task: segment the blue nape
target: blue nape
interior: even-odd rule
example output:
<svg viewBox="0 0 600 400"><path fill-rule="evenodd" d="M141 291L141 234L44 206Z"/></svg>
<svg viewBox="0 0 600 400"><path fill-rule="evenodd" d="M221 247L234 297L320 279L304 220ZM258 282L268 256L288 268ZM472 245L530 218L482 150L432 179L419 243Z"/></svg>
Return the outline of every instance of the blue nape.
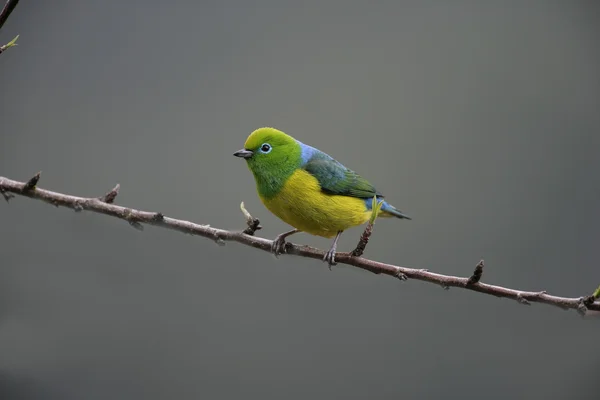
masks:
<svg viewBox="0 0 600 400"><path fill-rule="evenodd" d="M301 148L301 166L304 166L313 156L318 150L312 146L306 145L303 143L299 141L297 141L299 144Z"/></svg>

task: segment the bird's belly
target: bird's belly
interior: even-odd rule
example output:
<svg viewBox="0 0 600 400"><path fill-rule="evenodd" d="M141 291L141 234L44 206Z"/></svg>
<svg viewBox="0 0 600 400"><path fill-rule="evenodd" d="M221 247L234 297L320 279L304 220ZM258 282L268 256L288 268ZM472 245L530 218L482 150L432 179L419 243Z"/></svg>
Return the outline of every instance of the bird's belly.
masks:
<svg viewBox="0 0 600 400"><path fill-rule="evenodd" d="M322 192L317 180L305 170L297 170L286 182L280 192L271 198L265 198L261 196L261 200L271 212L290 225L304 232L323 237L334 237L338 231L343 231L351 227L363 224L370 218L371 211L366 209L365 200L348 196L330 195Z"/></svg>

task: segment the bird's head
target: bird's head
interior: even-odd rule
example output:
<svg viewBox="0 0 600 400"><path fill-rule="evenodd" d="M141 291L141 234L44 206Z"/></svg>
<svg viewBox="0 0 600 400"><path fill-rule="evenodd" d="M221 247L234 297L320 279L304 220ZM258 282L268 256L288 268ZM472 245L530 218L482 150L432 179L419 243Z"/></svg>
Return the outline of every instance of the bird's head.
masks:
<svg viewBox="0 0 600 400"><path fill-rule="evenodd" d="M243 158L247 161L248 166L257 179L264 178L276 177L280 174L286 174L296 169L300 163L301 155L301 146L295 139L281 131L274 128L264 127L256 130L249 135L246 141L243 149L239 150L232 155Z"/></svg>

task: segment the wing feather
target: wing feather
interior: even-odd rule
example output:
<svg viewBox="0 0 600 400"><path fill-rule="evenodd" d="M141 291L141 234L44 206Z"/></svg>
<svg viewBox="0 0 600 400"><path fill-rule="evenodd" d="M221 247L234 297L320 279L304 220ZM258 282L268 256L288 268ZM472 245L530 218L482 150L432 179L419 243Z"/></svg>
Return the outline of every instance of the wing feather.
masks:
<svg viewBox="0 0 600 400"><path fill-rule="evenodd" d="M371 198L376 194L379 198L384 196L375 189L372 184L355 172L349 169L331 157L324 153L320 152L315 152L309 160L304 164L303 168L317 179L323 192L330 194L342 195L360 198Z"/></svg>

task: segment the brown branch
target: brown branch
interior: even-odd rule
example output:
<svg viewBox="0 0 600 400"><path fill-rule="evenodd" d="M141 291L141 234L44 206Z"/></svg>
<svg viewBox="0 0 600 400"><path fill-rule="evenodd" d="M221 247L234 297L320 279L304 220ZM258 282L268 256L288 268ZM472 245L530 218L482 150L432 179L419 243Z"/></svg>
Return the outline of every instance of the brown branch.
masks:
<svg viewBox="0 0 600 400"><path fill-rule="evenodd" d="M354 257L361 257L365 250L368 243L373 230L373 223L369 220L363 232L360 237L360 239L356 247L350 254Z"/></svg>
<svg viewBox="0 0 600 400"><path fill-rule="evenodd" d="M17 5L19 1L20 0L8 0L0 13L0 29L1 29L8 18Z"/></svg>
<svg viewBox="0 0 600 400"><path fill-rule="evenodd" d="M20 0L8 0L0 13L0 30L8 18L17 5ZM8 43L4 45L0 46L0 54L9 48L17 45L16 42L19 36L18 34L15 38Z"/></svg>
<svg viewBox="0 0 600 400"><path fill-rule="evenodd" d="M157 226L208 238L222 245L229 240L271 253L272 241L242 232L224 230L165 216L161 213L143 211L111 204L118 192L118 186L102 198L87 198L74 196L37 188L38 175L27 182L20 182L0 177L0 191L7 200L14 194L44 201L55 206L62 206L78 211L86 210L122 219L137 229L143 229L143 224ZM548 304L565 309L574 309L583 315L589 310L600 311L600 288L588 296L570 298L551 295L544 291L537 292L517 290L479 282L483 268L483 262L479 263L471 278L437 274L424 269L407 268L354 256L350 253L338 253L335 260L339 263L354 266L378 274L382 274L402 279L408 278L436 284L444 288L457 287L499 297L509 298L527 305L533 302ZM316 248L288 243L286 247L286 254L322 260L325 251ZM256 230L260 223L246 211L245 215L248 228Z"/></svg>
<svg viewBox="0 0 600 400"><path fill-rule="evenodd" d="M247 228L242 232L248 235L253 236L256 231L262 229L262 226L260 226L260 221L256 218L252 217L252 216L246 209L243 202L241 202L240 208L246 220L247 226Z"/></svg>

